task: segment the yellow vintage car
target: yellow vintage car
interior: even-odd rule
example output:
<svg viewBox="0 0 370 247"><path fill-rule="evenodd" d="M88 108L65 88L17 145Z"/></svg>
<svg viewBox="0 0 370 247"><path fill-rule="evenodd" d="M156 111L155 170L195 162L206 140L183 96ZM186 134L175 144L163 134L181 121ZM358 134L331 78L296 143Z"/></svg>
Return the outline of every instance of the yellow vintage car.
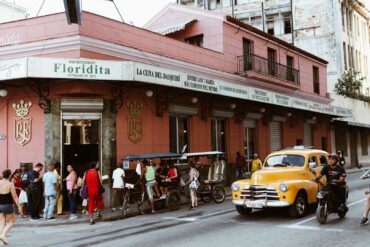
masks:
<svg viewBox="0 0 370 247"><path fill-rule="evenodd" d="M262 169L252 174L251 179L240 180L233 183L231 187L232 191L232 200L238 212L242 215L248 214L254 209L260 209L268 207L289 207L289 214L293 217L301 217L305 215L309 204L316 204L316 194L319 189L319 185L313 181L315 177L313 173L318 174L324 165L328 163L328 153L321 150L309 149L298 146L271 153L265 160ZM322 183L326 184L325 177Z"/></svg>

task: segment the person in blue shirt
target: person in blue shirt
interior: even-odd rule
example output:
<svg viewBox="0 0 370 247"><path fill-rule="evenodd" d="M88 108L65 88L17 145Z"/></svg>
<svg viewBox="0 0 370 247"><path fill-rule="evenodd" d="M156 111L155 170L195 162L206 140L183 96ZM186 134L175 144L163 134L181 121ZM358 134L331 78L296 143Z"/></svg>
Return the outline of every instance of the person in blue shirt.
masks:
<svg viewBox="0 0 370 247"><path fill-rule="evenodd" d="M53 216L54 209L56 205L56 203L60 195L60 191L58 183L57 175L54 172L54 165L49 165L47 174L45 173L42 180L44 184L44 195L45 199L44 218L46 220L56 220Z"/></svg>

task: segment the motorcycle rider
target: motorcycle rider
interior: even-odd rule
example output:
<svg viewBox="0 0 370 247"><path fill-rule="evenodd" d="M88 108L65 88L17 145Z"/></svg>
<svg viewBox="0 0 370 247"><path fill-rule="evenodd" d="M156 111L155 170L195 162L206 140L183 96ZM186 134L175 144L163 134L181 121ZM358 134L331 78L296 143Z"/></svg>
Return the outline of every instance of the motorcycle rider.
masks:
<svg viewBox="0 0 370 247"><path fill-rule="evenodd" d="M365 205L363 217L360 222L361 226L364 226L368 224L368 214L370 210L370 196L369 191L366 191L365 194L367 198ZM365 179L369 178L370 174L370 169L361 176L361 179Z"/></svg>
<svg viewBox="0 0 370 247"><path fill-rule="evenodd" d="M345 183L346 185L345 177L346 179L346 173L343 167L338 165L339 158L337 154L333 153L329 155L329 165L324 166L321 171L319 175L315 178L318 182L323 176L326 176L327 180L327 188L332 191L335 195L340 205L339 209L342 210L347 210L347 206L345 205L346 195L346 188Z"/></svg>

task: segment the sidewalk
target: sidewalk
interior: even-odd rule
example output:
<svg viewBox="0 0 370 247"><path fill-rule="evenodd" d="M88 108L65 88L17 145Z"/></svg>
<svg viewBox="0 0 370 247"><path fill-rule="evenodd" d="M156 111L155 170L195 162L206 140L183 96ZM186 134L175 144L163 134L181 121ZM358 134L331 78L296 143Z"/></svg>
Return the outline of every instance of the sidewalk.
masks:
<svg viewBox="0 0 370 247"><path fill-rule="evenodd" d="M79 211L78 218L79 219L69 220L69 214L64 215L60 216L55 215L57 219L52 221L46 221L42 219L33 221L30 220L30 218L21 218L17 217L15 225L23 227L29 226L34 227L39 227L54 226L63 225L89 223L89 215L82 215ZM130 205L129 210L125 217L120 210L114 212L109 208L105 209L101 211L102 216L103 216L101 220L96 220L96 222L107 221L112 221L132 217L139 215L136 205ZM190 201L183 197L181 201L181 205L190 205ZM226 197L231 197L231 191L230 187L225 187ZM144 204L144 212L151 212L146 202ZM157 214L168 212L166 208L157 210Z"/></svg>

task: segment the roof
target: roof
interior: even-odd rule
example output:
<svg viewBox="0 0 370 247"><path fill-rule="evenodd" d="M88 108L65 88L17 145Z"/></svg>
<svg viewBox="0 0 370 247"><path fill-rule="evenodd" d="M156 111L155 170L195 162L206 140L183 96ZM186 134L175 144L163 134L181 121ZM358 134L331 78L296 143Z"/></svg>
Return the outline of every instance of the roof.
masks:
<svg viewBox="0 0 370 247"><path fill-rule="evenodd" d="M174 23L156 30L151 30L157 33L159 33L163 35L167 35L173 33L184 30L189 26L198 21L195 19L192 19L184 21L178 23Z"/></svg>
<svg viewBox="0 0 370 247"><path fill-rule="evenodd" d="M308 149L298 150L290 149L286 149L284 150L276 151L269 154L269 156L272 155L285 154L302 155L306 156L307 155L314 153L319 153L328 154L327 152L322 150L316 149Z"/></svg>
<svg viewBox="0 0 370 247"><path fill-rule="evenodd" d="M275 42L291 50L293 50L299 53L318 61L324 64L328 64L328 61L325 60L315 55L297 47L281 39L277 38L277 37L262 31L254 27L243 22L238 19L231 16L226 16L226 21L239 26L251 32L255 33Z"/></svg>
<svg viewBox="0 0 370 247"><path fill-rule="evenodd" d="M185 153L184 152L183 157L187 158L187 157L204 156L211 156L220 155L224 155L224 153L223 152L215 151L210 151L208 152L199 152L189 153Z"/></svg>

